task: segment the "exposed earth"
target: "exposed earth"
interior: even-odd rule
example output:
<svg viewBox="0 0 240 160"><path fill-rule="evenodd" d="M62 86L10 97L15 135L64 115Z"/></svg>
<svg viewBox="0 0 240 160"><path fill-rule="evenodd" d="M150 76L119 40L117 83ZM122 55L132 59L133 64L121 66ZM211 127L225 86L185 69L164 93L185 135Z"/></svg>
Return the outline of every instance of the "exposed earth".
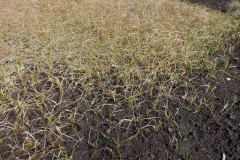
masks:
<svg viewBox="0 0 240 160"><path fill-rule="evenodd" d="M114 106L102 106L100 115L98 112L90 112L80 119L79 125L75 125L66 129L70 136L73 132L77 132L80 137L90 137L84 139L82 143L76 143L70 140L64 143L59 145L66 149L68 154L74 153L72 159L143 159L172 159L215 160L230 159L235 160L240 159L240 55L240 48L236 47L234 55L230 55L230 66L227 71L219 70L219 77L209 77L202 71L197 71L191 82L192 86L188 88L189 96L197 96L198 101L192 102L185 95L185 87L178 87L174 88L176 96L182 100L169 100L170 106L174 106L167 112L171 113L168 119L165 118L163 110L146 112L152 104L141 104L138 108L133 110L124 108L124 110L120 108L115 112ZM226 12L228 7L228 0L189 0L190 2L203 4L208 7ZM0 143L0 153L4 153L0 157L7 159L10 155L6 140ZM81 91L73 90L66 95L66 99L75 98L68 95L80 95ZM127 115L141 115L141 119L133 119L129 123ZM191 95L191 90L198 91L196 95ZM119 119L126 119L126 121L120 122L115 122ZM23 154L20 158L24 159L29 156ZM192 104L192 109L183 106ZM154 125L159 124L159 128L151 127ZM119 127L115 127L116 123L121 123ZM19 135L18 141L21 141L21 135ZM116 113L110 117L109 116L112 112ZM40 75L43 80L45 75ZM142 125L147 128L141 129ZM95 97L87 97L90 99Z"/></svg>
<svg viewBox="0 0 240 160"><path fill-rule="evenodd" d="M192 3L196 3L207 6L208 7L213 9L220 10L223 12L227 12L228 8L228 4L232 1L230 0L186 0Z"/></svg>
<svg viewBox="0 0 240 160"><path fill-rule="evenodd" d="M100 124L95 131L102 131L102 133L92 131L92 139L98 139L98 146L105 149L97 150L90 146L81 145L77 147L74 159L81 157L84 159L89 156L89 159L178 159L221 160L225 157L228 159L236 160L240 158L240 98L240 58L235 56L240 53L237 48L235 54L232 58L231 63L232 69L229 70L228 74L224 74L224 78L220 80L220 78L210 79L203 74L199 73L193 82L193 88L197 88L198 92L198 100L195 104L200 107L191 109L183 107L190 102L186 99L179 102L174 101L170 102L176 108L171 109L169 119L159 118L164 117L162 112L151 112L147 115L142 115L145 120L141 121L136 120L131 123L122 124L122 128L111 130L111 136L108 138L108 129L112 127L106 120L108 113L111 108L106 107L103 112L106 119L101 122L97 122ZM122 119L124 115L135 114L141 115L147 108L147 104L133 111L127 110L116 116ZM175 93L180 97L184 96L184 87L182 88L176 88ZM121 144L121 148L116 148L114 143L119 139L128 139ZM95 121L93 116L88 123L89 129L94 127ZM138 133L136 129L137 128L145 125L149 123L149 127ZM151 123L160 123L158 130L151 127ZM206 105L200 103L204 99L208 99L210 103ZM146 119L150 117L158 117L154 121ZM115 148L111 151L109 148ZM115 152L114 154L110 152Z"/></svg>

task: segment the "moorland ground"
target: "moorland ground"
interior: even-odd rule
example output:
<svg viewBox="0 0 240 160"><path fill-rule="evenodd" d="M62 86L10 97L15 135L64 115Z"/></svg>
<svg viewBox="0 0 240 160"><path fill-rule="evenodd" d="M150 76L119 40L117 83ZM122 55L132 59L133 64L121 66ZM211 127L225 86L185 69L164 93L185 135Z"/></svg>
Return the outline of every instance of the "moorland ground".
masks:
<svg viewBox="0 0 240 160"><path fill-rule="evenodd" d="M212 1L142 0L51 0L22 0L8 1L0 0L0 158L5 159L221 159L225 157L229 159L238 159L240 155L240 128L239 124L240 108L240 25L235 13L228 12L230 6L228 1ZM236 0L234 7L238 4Z"/></svg>

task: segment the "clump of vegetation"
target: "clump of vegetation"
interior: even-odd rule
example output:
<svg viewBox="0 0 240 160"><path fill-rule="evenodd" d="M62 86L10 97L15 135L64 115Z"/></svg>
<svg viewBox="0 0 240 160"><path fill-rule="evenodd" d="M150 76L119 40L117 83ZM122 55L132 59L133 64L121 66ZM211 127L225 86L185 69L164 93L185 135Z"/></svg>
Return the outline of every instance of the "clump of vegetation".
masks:
<svg viewBox="0 0 240 160"><path fill-rule="evenodd" d="M229 6L230 6L230 11L233 16L237 18L240 18L240 1L239 0L235 0L231 2Z"/></svg>
<svg viewBox="0 0 240 160"><path fill-rule="evenodd" d="M232 50L231 41L238 36L233 33L239 29L238 23L233 17L174 0L83 0L79 1L57 0L47 1L17 0L12 2L2 1L0 5L0 111L0 148L4 148L2 155L10 158L73 158L78 151L87 146L96 152L105 151L115 157L121 157L121 146L149 127L157 131L161 128L161 124L172 115L170 111L173 102L180 105L182 99L187 100L189 105L184 108L194 106L197 96L196 89L189 84L195 72L206 73L214 77L219 63L213 59L215 53L220 50L223 54ZM182 95L176 93L176 89L181 86L192 90L184 90ZM99 137L103 137L109 142L103 145ZM224 66L228 67L229 62L227 57L224 61Z"/></svg>

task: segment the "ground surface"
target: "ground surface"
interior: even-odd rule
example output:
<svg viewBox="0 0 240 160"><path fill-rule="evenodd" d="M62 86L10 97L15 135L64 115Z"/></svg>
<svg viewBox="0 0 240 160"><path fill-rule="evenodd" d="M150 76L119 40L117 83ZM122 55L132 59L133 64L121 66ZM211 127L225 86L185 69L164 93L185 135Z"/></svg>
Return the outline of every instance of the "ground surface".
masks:
<svg viewBox="0 0 240 160"><path fill-rule="evenodd" d="M232 56L231 64L234 68L228 72L230 74L225 74L224 79L221 83L219 79L212 80L200 75L196 77L196 83L200 90L200 94L203 88L198 86L209 85L213 88L213 95L207 95L205 91L200 95L200 99L204 98L211 99L212 103L215 107L216 113L212 114L207 111L201 111L196 113L192 110L182 108L172 112L175 113L175 117L169 120L163 124L161 131L157 132L152 129L150 129L138 135L132 140L129 141L122 146L120 150L122 154L119 158L128 159L202 159L207 160L217 159L221 160L224 155L229 159L240 159L240 55L240 50L238 47L235 51L236 55ZM226 12L228 11L228 5L232 0L189 0L189 2L204 5L210 8ZM85 156L95 159L99 157L103 157L107 159L113 158L105 152L107 151L100 151L97 153L89 151ZM81 157L83 152L88 149L84 149L76 153L76 158ZM236 97L236 102L233 104L226 104L228 105L226 110L222 110L226 103L232 103ZM101 136L103 148L105 143L109 142ZM183 131L187 131L186 135L181 135ZM123 131L121 134L122 135L127 134ZM178 145L182 147L178 151ZM232 79L229 81L226 79L228 78ZM176 142L173 141L176 136ZM117 131L116 136L120 133Z"/></svg>
<svg viewBox="0 0 240 160"><path fill-rule="evenodd" d="M227 11L229 7L229 2L230 4L231 0L186 0L192 3L197 3L203 5L204 5L213 9L221 10L221 11L225 12Z"/></svg>
<svg viewBox="0 0 240 160"><path fill-rule="evenodd" d="M158 120L162 122L161 129L157 131L151 127L138 134L130 132L124 128L111 133L111 138L118 137L124 139L124 137L134 136L132 139L122 144L119 150L120 155L114 158L133 159L201 159L208 160L217 159L221 160L224 155L229 159L239 159L240 155L240 81L240 58L233 56L231 62L233 69L230 69L228 74L224 74L224 80L217 79L210 79L204 75L198 74L193 83L193 86L198 88L198 94L197 94L199 101L203 99L209 99L213 108L200 104L199 110L186 108L182 107L178 108L179 106L188 104L188 101L183 101L181 105L175 102L171 102L177 107L173 110L169 112L173 113L168 120L164 119ZM75 155L75 160L78 157L93 159L100 159L99 157L106 159L113 159L112 155L108 148L104 150L95 150L91 147L79 146ZM101 135L92 135L98 137L100 148L113 145L112 140L107 138L100 134ZM163 113L150 112L148 116L151 117L162 117ZM134 131L136 130L136 126L142 126L140 122L135 122L134 125L127 126ZM185 89L181 88L176 90L176 94L181 97ZM104 133L109 126L102 124L99 129ZM141 106L136 112L140 112L146 109L145 106ZM94 127L94 124L86 122L89 127ZM147 119L142 123L151 124ZM123 115L127 115L130 111L127 110ZM235 50L236 54L239 54L239 50ZM208 93L208 89L212 90L212 92ZM229 81L226 79L228 78L232 79ZM208 85L210 88L206 89ZM123 127L128 127L123 125Z"/></svg>
<svg viewBox="0 0 240 160"><path fill-rule="evenodd" d="M226 159L236 160L240 158L240 48L235 45L234 51L226 54L221 50L210 58L217 61L217 68L212 76L203 68L194 68L190 76L178 83L172 83L170 76L156 78L160 79L150 91L151 85L134 77L133 84L142 84L128 89L122 80L118 76L123 73L114 65L105 74L111 75L101 79L96 74L82 82L75 79L84 79L83 68L73 72L68 66L54 61L46 71L37 65L42 63L24 63L26 70L17 78L14 87L6 90L10 96L4 96L6 87L0 81L0 86L4 92L0 92L0 105L6 105L6 109L0 117L0 132L0 159L25 159L29 158L36 159L131 159L164 159L176 159L222 160L226 155ZM190 0L188 2L199 3L208 7L226 12L228 8L227 0ZM143 90L138 98L135 94L126 101L126 94L137 90ZM104 26L102 30L95 30L93 35L100 34L98 41L104 41ZM23 38L23 50L27 52L31 43L27 44L27 38ZM168 88L157 88L162 83L170 84L170 92L168 96ZM83 30L96 29L90 22ZM223 54L229 59L228 67L223 67L226 63ZM152 98L160 92L164 93L161 98ZM10 38L5 41L13 46L15 45ZM61 14L56 21L65 21ZM72 33L78 33L73 28ZM134 7L129 9L133 13ZM86 88L90 87L90 94ZM134 104L134 97L138 102ZM34 109L37 105L41 109ZM148 27L145 32L150 32ZM188 14L184 11L183 16ZM114 92L109 93L107 89ZM155 103L160 107L156 108ZM124 20L126 15L122 15ZM140 67L145 65L140 63ZM181 11L181 7L177 8Z"/></svg>

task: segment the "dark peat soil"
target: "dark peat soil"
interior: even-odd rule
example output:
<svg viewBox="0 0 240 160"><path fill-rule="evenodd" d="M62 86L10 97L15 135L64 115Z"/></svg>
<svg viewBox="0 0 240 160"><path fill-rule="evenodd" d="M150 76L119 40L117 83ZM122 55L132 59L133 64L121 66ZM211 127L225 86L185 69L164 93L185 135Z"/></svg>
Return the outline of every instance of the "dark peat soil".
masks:
<svg viewBox="0 0 240 160"><path fill-rule="evenodd" d="M183 1L187 1L191 3L195 3L199 4L204 5L212 9L214 9L219 10L223 12L227 12L228 10L228 4L232 1L230 0L185 0Z"/></svg>

